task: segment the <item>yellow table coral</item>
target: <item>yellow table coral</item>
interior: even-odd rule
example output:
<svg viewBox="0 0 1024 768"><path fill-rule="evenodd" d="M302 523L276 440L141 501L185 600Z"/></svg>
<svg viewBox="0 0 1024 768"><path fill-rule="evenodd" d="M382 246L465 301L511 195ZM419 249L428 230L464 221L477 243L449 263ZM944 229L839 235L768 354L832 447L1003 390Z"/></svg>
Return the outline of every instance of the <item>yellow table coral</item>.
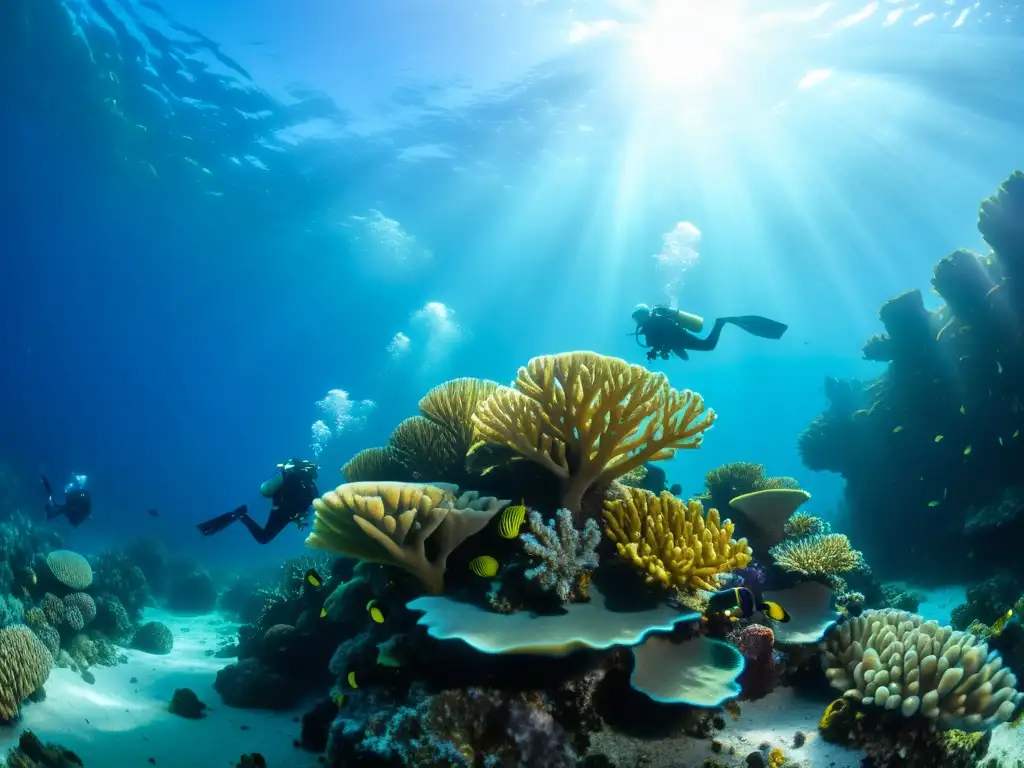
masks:
<svg viewBox="0 0 1024 768"><path fill-rule="evenodd" d="M643 489L623 487L623 498L605 502L604 516L607 536L616 543L618 554L645 572L647 581L682 590L718 590L716 575L747 566L751 560L751 551L745 539L733 540L734 527L731 521L721 521L717 510L711 509L705 514L699 501L684 502L666 491L657 496Z"/></svg>
<svg viewBox="0 0 1024 768"><path fill-rule="evenodd" d="M545 467L563 480L562 505L578 513L584 493L593 485L606 485L648 461L672 458L676 449L697 449L716 418L698 393L672 389L663 373L654 373L642 367L591 352L573 352L534 358L520 370L512 387L500 387L479 404L473 417L477 440L472 451L486 444L502 445Z"/></svg>

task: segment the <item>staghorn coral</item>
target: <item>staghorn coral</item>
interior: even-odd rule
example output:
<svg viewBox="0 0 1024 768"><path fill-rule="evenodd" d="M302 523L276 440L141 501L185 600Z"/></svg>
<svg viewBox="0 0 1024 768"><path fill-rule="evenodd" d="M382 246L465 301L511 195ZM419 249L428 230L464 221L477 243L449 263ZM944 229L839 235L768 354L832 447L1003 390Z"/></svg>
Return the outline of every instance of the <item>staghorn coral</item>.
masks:
<svg viewBox="0 0 1024 768"><path fill-rule="evenodd" d="M715 412L705 408L703 398L690 390L680 391L671 388L665 376L615 358L602 356L591 352L574 352L532 358L526 366L520 368L513 387L499 387L479 405L473 417L477 440L470 453L490 444L505 446L548 469L562 481L562 505L579 515L585 492L592 486L603 487L647 461L672 458L676 450L700 448L704 432L714 424Z"/></svg>
<svg viewBox="0 0 1024 768"><path fill-rule="evenodd" d="M862 553L853 549L847 536L840 534L819 534L785 541L771 548L770 553L775 560L775 564L784 570L809 576L828 576L860 569L864 563Z"/></svg>
<svg viewBox="0 0 1024 768"><path fill-rule="evenodd" d="M717 510L711 508L706 515L699 501L684 502L666 491L659 496L640 489L624 487L623 498L605 502L604 518L608 537L615 543L620 556L631 562L645 573L646 581L683 590L692 589L717 590L719 574L747 566L751 560L751 551L744 539L733 541L734 526L729 520L721 522Z"/></svg>
<svg viewBox="0 0 1024 768"><path fill-rule="evenodd" d="M68 550L54 550L47 555L46 563L50 570L58 581L73 590L85 590L93 583L93 572L89 563L81 554Z"/></svg>
<svg viewBox="0 0 1024 768"><path fill-rule="evenodd" d="M306 541L307 546L374 562L401 567L418 578L429 593L440 594L443 590L447 558L465 539L481 530L509 501L467 492L457 496L457 486L401 483L356 483L341 485L313 502L316 513L312 531ZM438 550L432 561L426 555L426 540L433 536Z"/></svg>
<svg viewBox="0 0 1024 768"><path fill-rule="evenodd" d="M595 520L587 520L581 532L574 527L571 512L565 508L556 511L557 527L555 519L545 524L540 513L534 509L529 516L530 533L522 537L524 552L542 562L525 572L526 579L535 579L544 590L555 592L563 603L569 602L575 587L584 573L598 567L598 556L596 550L601 541L601 531Z"/></svg>
<svg viewBox="0 0 1024 768"><path fill-rule="evenodd" d="M458 471L463 463L464 455L459 454L449 433L439 425L422 416L417 415L405 419L399 424L389 438L388 449L399 464L404 467L414 481L421 482L442 480L452 476L453 471Z"/></svg>
<svg viewBox="0 0 1024 768"><path fill-rule="evenodd" d="M12 626L0 629L0 720L11 720L18 715L21 703L45 683L53 666L53 660L50 653L36 635L27 626Z"/></svg>
<svg viewBox="0 0 1024 768"><path fill-rule="evenodd" d="M342 472L347 482L367 482L404 479L406 472L389 447L371 447L358 452L342 467Z"/></svg>
<svg viewBox="0 0 1024 768"><path fill-rule="evenodd" d="M987 730L1012 718L1022 697L1016 690L1016 678L1003 664L998 653L989 654L987 645L972 634L960 632L906 612L884 610L865 612L837 627L827 636L822 665L833 687L844 692L844 696L864 705L899 711L905 717L920 715L935 722L939 727L973 731Z"/></svg>
<svg viewBox="0 0 1024 768"><path fill-rule="evenodd" d="M809 536L825 535L831 532L830 525L817 516L798 511L791 516L785 525L784 531L787 537L798 538Z"/></svg>

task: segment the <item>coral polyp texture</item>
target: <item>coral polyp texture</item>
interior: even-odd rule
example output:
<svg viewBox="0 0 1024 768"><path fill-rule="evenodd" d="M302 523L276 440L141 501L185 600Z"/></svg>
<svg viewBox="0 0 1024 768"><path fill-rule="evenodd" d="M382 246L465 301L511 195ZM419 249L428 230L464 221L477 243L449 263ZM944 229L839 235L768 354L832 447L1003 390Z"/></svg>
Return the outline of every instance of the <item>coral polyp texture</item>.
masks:
<svg viewBox="0 0 1024 768"><path fill-rule="evenodd" d="M670 387L665 376L619 359L588 352L572 352L532 358L526 366L520 368L512 387L499 387L478 405L473 416L476 440L471 452L489 444L503 446L549 470L562 481L562 505L578 514L584 494L593 486L603 487L648 461L672 458L676 450L700 448L704 433L715 422L714 410L706 409L702 396L689 390L679 391Z"/></svg>
<svg viewBox="0 0 1024 768"><path fill-rule="evenodd" d="M0 720L10 720L18 715L20 704L42 686L48 678L53 665L53 658L45 646L27 626L12 626L0 629Z"/></svg>
<svg viewBox="0 0 1024 768"><path fill-rule="evenodd" d="M46 557L46 564L56 579L69 588L76 590L84 590L92 584L93 578L93 571L88 561L81 555L70 550L53 550Z"/></svg>
<svg viewBox="0 0 1024 768"><path fill-rule="evenodd" d="M935 722L940 727L971 731L982 731L1011 720L1022 698L1016 689L1017 679L996 652L990 653L985 642L973 634L956 631L905 611L867 611L835 628L826 640L822 664L831 685L862 705L900 712L905 717L920 715Z"/></svg>
<svg viewBox="0 0 1024 768"><path fill-rule="evenodd" d="M556 513L556 519L545 524L541 515L535 510L530 513L529 522L531 533L522 537L524 551L540 563L525 572L526 579L535 579L544 590L554 591L562 602L569 602L573 590L585 573L598 567L597 548L601 541L601 531L595 520L587 519L582 531L575 529L570 510L562 509Z"/></svg>
<svg viewBox="0 0 1024 768"><path fill-rule="evenodd" d="M465 539L480 531L510 501L481 496L475 492L459 493L457 486L382 482L343 484L314 501L315 517L312 531L305 542L310 547L369 561L401 567L418 578L427 592L437 595L443 591L447 558ZM426 543L430 537L437 547L432 559L427 556Z"/></svg>
<svg viewBox="0 0 1024 768"><path fill-rule="evenodd" d="M684 502L666 491L658 496L645 490L623 486L621 498L605 501L604 516L607 536L615 543L618 554L644 572L646 581L683 590L715 590L719 588L717 578L720 574L747 566L751 560L751 551L745 539L733 540L734 526L730 520L721 521L717 510L711 509L705 512L700 502L695 500Z"/></svg>

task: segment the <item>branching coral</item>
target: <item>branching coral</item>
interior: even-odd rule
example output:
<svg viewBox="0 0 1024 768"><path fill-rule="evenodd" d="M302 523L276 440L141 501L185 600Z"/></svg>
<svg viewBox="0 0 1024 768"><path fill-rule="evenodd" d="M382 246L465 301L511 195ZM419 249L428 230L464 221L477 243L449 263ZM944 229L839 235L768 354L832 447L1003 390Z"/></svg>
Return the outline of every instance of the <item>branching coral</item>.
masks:
<svg viewBox="0 0 1024 768"><path fill-rule="evenodd" d="M666 491L659 496L640 489L624 487L622 499L606 501L604 515L607 535L616 545L618 554L646 573L646 581L680 589L718 589L716 575L749 565L751 558L751 551L745 539L733 540L734 527L731 521L721 521L717 510L711 509L705 514L699 501L684 502Z"/></svg>
<svg viewBox="0 0 1024 768"><path fill-rule="evenodd" d="M352 483L339 486L313 502L316 513L312 532L306 540L307 546L361 559L401 567L416 576L430 593L439 595L443 590L447 558L465 539L481 530L509 501L467 492L457 496L457 486L402 483ZM426 540L433 536L432 542L437 544L437 554L432 560L427 557Z"/></svg>
<svg viewBox="0 0 1024 768"><path fill-rule="evenodd" d="M698 448L715 419L714 411L705 408L703 398L690 390L678 391L670 387L666 377L625 361L588 352L575 352L532 358L526 367L521 367L513 387L499 387L479 405L473 417L477 440L471 452L491 443L504 446L548 469L562 480L562 505L578 514L585 492L592 486L604 486L648 461L672 458L676 450Z"/></svg>
<svg viewBox="0 0 1024 768"><path fill-rule="evenodd" d="M831 532L830 525L817 516L798 511L792 515L786 523L784 529L785 533L788 537L797 538L808 536L827 534Z"/></svg>
<svg viewBox="0 0 1024 768"><path fill-rule="evenodd" d="M847 536L840 534L819 534L784 541L774 547L770 551L776 565L787 571L812 576L826 576L853 571L863 566L863 556L859 551L853 549Z"/></svg>
<svg viewBox="0 0 1024 768"><path fill-rule="evenodd" d="M705 493L699 498L705 505L725 510L732 499L747 494L763 490L800 488L799 484L795 479L788 477L769 477L763 464L748 462L732 462L710 470L705 477Z"/></svg>
<svg viewBox="0 0 1024 768"><path fill-rule="evenodd" d="M531 533L522 536L523 548L527 554L541 561L539 565L526 571L525 576L529 579L536 579L543 589L555 591L562 602L569 602L574 588L584 572L596 568L598 564L597 548L601 540L601 531L595 520L587 520L581 533L574 526L571 512L565 508L556 513L557 523L553 520L545 524L540 513L535 510L530 513L529 522Z"/></svg>
<svg viewBox="0 0 1024 768"><path fill-rule="evenodd" d="M869 611L835 628L827 639L822 664L832 686L863 705L900 711L905 718L918 714L935 721L940 727L974 731L987 730L1012 718L1022 697L1015 688L1017 681L997 653L989 653L987 645L974 635L953 630L905 611Z"/></svg>
<svg viewBox="0 0 1024 768"><path fill-rule="evenodd" d="M464 377L445 382L431 389L419 402L419 409L424 416L444 429L447 433L452 446L460 461L464 459L474 441L474 426L472 418L480 402L486 400L499 386L496 382L468 377Z"/></svg>

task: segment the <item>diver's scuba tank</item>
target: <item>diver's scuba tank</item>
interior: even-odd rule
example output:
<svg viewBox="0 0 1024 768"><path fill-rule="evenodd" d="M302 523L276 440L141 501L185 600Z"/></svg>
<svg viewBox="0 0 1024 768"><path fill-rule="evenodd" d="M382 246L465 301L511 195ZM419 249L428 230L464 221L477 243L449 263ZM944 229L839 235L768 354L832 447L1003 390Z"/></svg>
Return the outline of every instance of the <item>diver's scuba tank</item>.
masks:
<svg viewBox="0 0 1024 768"><path fill-rule="evenodd" d="M702 317L673 308L664 306L658 306L651 313L662 317L671 319L678 324L681 328L694 333L699 333L703 330L704 320Z"/></svg>
<svg viewBox="0 0 1024 768"><path fill-rule="evenodd" d="M285 472L282 465L274 475L261 484L260 489L261 496L268 498L273 497L282 486L284 479Z"/></svg>

